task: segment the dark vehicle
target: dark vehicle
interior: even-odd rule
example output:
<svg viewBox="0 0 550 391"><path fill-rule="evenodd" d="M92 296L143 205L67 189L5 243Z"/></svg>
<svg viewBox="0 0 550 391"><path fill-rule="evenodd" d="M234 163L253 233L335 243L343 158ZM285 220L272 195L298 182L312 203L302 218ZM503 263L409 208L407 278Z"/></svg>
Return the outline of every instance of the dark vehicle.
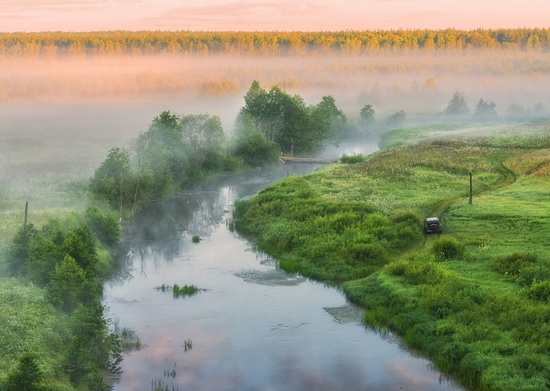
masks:
<svg viewBox="0 0 550 391"><path fill-rule="evenodd" d="M438 218L436 217L429 217L425 219L424 224L424 232L427 233L436 233L441 234L442 232L442 227L440 222Z"/></svg>

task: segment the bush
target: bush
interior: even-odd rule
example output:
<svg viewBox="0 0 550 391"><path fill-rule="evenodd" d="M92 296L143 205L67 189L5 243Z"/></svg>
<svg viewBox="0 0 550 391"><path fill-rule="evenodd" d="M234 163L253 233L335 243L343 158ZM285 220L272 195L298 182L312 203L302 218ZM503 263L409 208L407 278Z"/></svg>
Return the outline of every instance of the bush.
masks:
<svg viewBox="0 0 550 391"><path fill-rule="evenodd" d="M439 239L433 244L432 248L433 252L437 258L444 259L448 259L455 258L459 257L463 255L465 251L465 245L452 238L444 237Z"/></svg>
<svg viewBox="0 0 550 391"><path fill-rule="evenodd" d="M534 264L536 265L529 266L521 269L517 278L517 280L520 284L528 286L532 284L537 281L543 281L550 280L550 267L544 265Z"/></svg>
<svg viewBox="0 0 550 391"><path fill-rule="evenodd" d="M347 164L354 164L363 162L366 158L362 155L360 154L349 155L343 154L340 159L340 163Z"/></svg>
<svg viewBox="0 0 550 391"><path fill-rule="evenodd" d="M549 300L550 296L550 281L546 281L536 282L528 289L527 294L530 299L545 302Z"/></svg>
<svg viewBox="0 0 550 391"><path fill-rule="evenodd" d="M86 221L93 232L101 242L108 246L113 246L119 242L121 236L119 220L117 213L111 210L103 211L96 207L89 207L86 211Z"/></svg>
<svg viewBox="0 0 550 391"><path fill-rule="evenodd" d="M492 266L496 271L514 278L519 276L521 270L530 266L536 263L538 259L535 254L525 253L514 253L506 256L500 257L493 261Z"/></svg>

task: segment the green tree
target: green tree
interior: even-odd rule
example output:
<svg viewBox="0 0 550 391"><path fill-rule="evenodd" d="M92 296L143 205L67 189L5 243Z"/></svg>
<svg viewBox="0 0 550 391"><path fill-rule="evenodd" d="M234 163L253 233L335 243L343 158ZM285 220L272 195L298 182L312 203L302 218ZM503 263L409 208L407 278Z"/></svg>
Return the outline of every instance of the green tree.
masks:
<svg viewBox="0 0 550 391"><path fill-rule="evenodd" d="M371 130L375 123L375 111L371 105L366 105L361 108L360 113L361 128L363 132L363 133L367 133L370 129Z"/></svg>
<svg viewBox="0 0 550 391"><path fill-rule="evenodd" d="M52 303L58 307L62 308L65 312L69 313L73 311L81 300L83 296L83 292L87 287L86 273L83 270L70 255L65 255L62 261L56 265L54 270L51 274L48 290Z"/></svg>
<svg viewBox="0 0 550 391"><path fill-rule="evenodd" d="M236 156L241 159L246 165L254 167L276 162L279 155L279 146L274 142L267 139L264 134L257 129L255 123L248 114L238 119L235 128L231 151Z"/></svg>
<svg viewBox="0 0 550 391"><path fill-rule="evenodd" d="M402 126L405 121L407 116L406 115L405 111L401 110L400 110L386 118L385 123L388 127L394 128L397 127Z"/></svg>
<svg viewBox="0 0 550 391"><path fill-rule="evenodd" d="M102 390L109 389L102 378L105 370L113 370L113 364L120 361L120 345L114 335L109 332L108 324L104 317L104 307L98 302L87 306L79 304L72 314L71 319L72 340L68 347L65 364L65 368L73 384L78 385L86 384L89 389Z"/></svg>
<svg viewBox="0 0 550 391"><path fill-rule="evenodd" d="M54 232L48 232L48 228L44 227L39 234L34 237L31 246L28 270L28 277L36 284L40 286L46 286L49 281L50 274L54 269L56 264L62 260L64 254L64 250L62 246L64 239L63 233L58 230Z"/></svg>
<svg viewBox="0 0 550 391"><path fill-rule="evenodd" d="M496 106L494 102L487 102L482 99L481 98L476 106L475 113L475 114L479 116L493 116L497 114L496 110Z"/></svg>
<svg viewBox="0 0 550 391"><path fill-rule="evenodd" d="M32 223L30 223L20 227L17 231L9 247L7 261L8 259L8 270L13 275L27 275L32 241L37 234L37 231Z"/></svg>
<svg viewBox="0 0 550 391"><path fill-rule="evenodd" d="M183 141L189 145L192 155L191 160L194 166L199 170L213 171L221 169L223 166L225 155L224 156L223 144L225 140L225 136L219 116L211 116L207 114L201 114L199 115L186 115L181 118L180 123L182 130Z"/></svg>
<svg viewBox="0 0 550 391"><path fill-rule="evenodd" d="M104 244L111 247L118 243L121 237L121 228L116 213L110 210L102 210L97 207L93 206L86 209L86 221L89 226L98 239Z"/></svg>
<svg viewBox="0 0 550 391"><path fill-rule="evenodd" d="M458 115L462 115L469 114L470 110L467 104L465 95L461 92L456 91L451 99L448 104L443 113L448 115L452 115L454 116Z"/></svg>
<svg viewBox="0 0 550 391"><path fill-rule="evenodd" d="M317 136L321 139L326 137L336 139L345 137L345 132L348 130L347 125L347 119L344 113L336 105L335 99L331 96L323 96L321 102L311 108L311 114L313 125L317 130Z"/></svg>
<svg viewBox="0 0 550 391"><path fill-rule="evenodd" d="M34 353L26 352L21 355L15 369L11 372L8 375L6 383L8 391L41 391L46 389L42 385L43 375L37 363L38 359Z"/></svg>
<svg viewBox="0 0 550 391"><path fill-rule="evenodd" d="M254 122L257 129L262 132L267 139L276 142L280 147L282 151L290 153L313 150L326 136L321 129L316 127L311 115L311 111L305 104L302 98L297 95L291 96L276 86L272 87L268 92L262 89L257 81L254 81L245 97L245 105L239 113L239 118L248 115Z"/></svg>
<svg viewBox="0 0 550 391"><path fill-rule="evenodd" d="M64 253L73 258L76 262L84 271L87 277L95 276L96 272L96 266L98 262L98 258L95 243L95 239L89 227L85 225L75 229L67 235L62 246Z"/></svg>
<svg viewBox="0 0 550 391"><path fill-rule="evenodd" d="M107 201L112 207L118 208L120 217L122 216L123 208L127 208L131 207L133 200L134 179L131 169L129 152L123 148L112 148L109 152L106 158L95 172L94 176L91 181L91 190L95 197L101 200Z"/></svg>
<svg viewBox="0 0 550 391"><path fill-rule="evenodd" d="M133 146L137 156L139 170L135 194L140 193L143 199L156 199L169 192L179 190L184 183L188 182L187 171L189 167L190 148L183 140L183 132L179 117L169 111L164 111L154 118L148 130L140 135ZM134 195L134 199L139 198Z"/></svg>

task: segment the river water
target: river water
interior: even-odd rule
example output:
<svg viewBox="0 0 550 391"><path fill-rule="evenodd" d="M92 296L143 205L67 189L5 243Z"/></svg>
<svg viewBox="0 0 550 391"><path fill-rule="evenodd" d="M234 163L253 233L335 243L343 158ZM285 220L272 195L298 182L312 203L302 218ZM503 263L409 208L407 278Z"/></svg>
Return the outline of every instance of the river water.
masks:
<svg viewBox="0 0 550 391"><path fill-rule="evenodd" d="M461 389L438 373L428 361L403 348L392 335L382 335L367 328L361 323L362 311L348 302L339 289L280 271L269 256L253 250L251 243L229 229L232 207L235 200L252 196L268 185L288 175L300 175L316 169L316 165L287 165L270 170L260 170L207 182L180 197L152 208L138 217L127 233L119 273L106 285L104 302L119 328L126 328L139 337L141 348L125 352L122 367L123 373L114 386L115 391L153 390L157 387L170 390L222 391L227 390L399 390L420 391ZM175 298L170 290L157 289L163 285L194 285L202 289L193 296ZM196 235L202 239L198 244L191 239ZM372 152L376 147L367 145L367 152Z"/></svg>

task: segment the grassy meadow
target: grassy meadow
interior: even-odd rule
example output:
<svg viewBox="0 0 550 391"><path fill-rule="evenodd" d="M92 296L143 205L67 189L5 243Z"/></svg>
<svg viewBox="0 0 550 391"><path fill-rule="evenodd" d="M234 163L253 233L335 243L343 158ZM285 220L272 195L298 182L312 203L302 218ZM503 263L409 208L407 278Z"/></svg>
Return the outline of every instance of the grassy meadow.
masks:
<svg viewBox="0 0 550 391"><path fill-rule="evenodd" d="M240 232L256 238L258 246L277 257L282 269L341 284L349 299L364 307L366 323L382 332L389 330L401 336L408 346L425 354L443 371L472 390L544 390L550 388L550 228L550 121L521 124L447 125L392 131L383 140L386 148L358 163L333 165L306 176L289 178L264 190L251 201L238 203L235 212L235 226ZM443 223L443 235L423 235L422 219L432 215L440 216ZM469 204L469 172L473 175L473 204Z"/></svg>

